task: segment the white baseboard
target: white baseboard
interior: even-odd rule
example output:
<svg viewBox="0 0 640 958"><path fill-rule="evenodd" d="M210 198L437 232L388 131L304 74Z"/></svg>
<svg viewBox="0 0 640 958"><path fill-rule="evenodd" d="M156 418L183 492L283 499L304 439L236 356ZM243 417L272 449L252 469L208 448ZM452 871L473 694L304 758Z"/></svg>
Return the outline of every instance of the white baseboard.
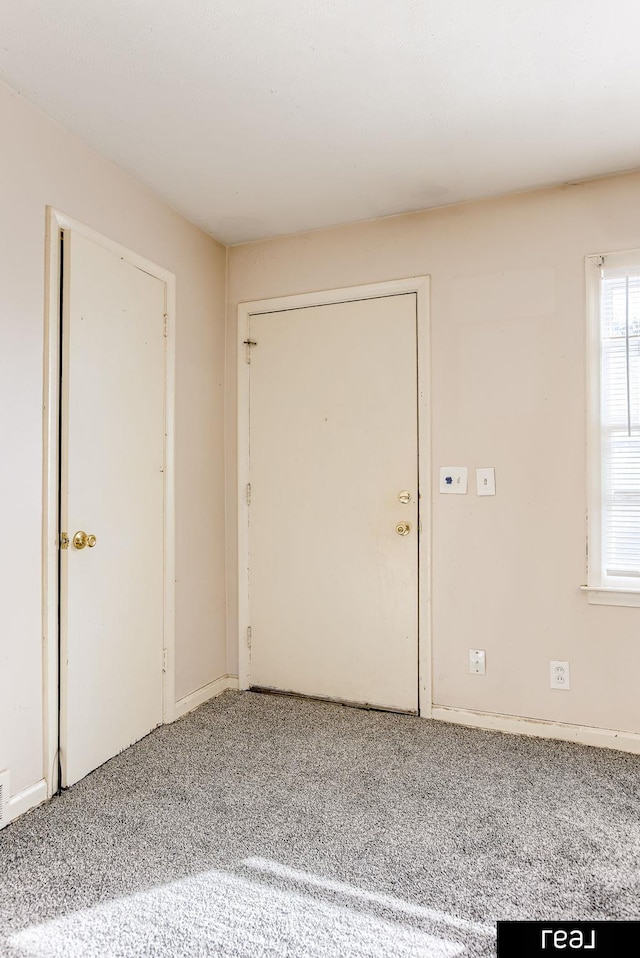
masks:
<svg viewBox="0 0 640 958"><path fill-rule="evenodd" d="M524 718L523 717L440 706L432 706L430 717L437 720L477 728L558 740L618 750L640 755L640 733L599 728Z"/></svg>
<svg viewBox="0 0 640 958"><path fill-rule="evenodd" d="M175 705L175 719L176 719L188 713L210 699L219 695L223 692L229 690L238 690L238 676L234 675L224 675L216 680L191 693L177 701Z"/></svg>
<svg viewBox="0 0 640 958"><path fill-rule="evenodd" d="M227 690L238 690L238 677L234 675L224 675L213 682L193 692L176 702L175 709L175 718L182 716L212 698ZM44 779L32 785L10 798L8 810L8 823L12 822L25 813L46 801L48 797L46 781Z"/></svg>
<svg viewBox="0 0 640 958"><path fill-rule="evenodd" d="M9 802L8 817L10 823L23 814L46 801L48 797L46 781L43 779L32 785L10 798Z"/></svg>

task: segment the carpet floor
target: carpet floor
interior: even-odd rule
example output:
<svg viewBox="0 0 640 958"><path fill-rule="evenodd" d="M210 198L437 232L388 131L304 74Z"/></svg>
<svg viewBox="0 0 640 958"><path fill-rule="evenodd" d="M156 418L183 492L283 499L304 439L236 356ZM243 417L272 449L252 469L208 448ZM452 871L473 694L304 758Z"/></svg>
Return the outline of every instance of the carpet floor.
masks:
<svg viewBox="0 0 640 958"><path fill-rule="evenodd" d="M496 955L495 922L499 919L640 919L640 757L612 751L476 730L416 718L285 697L228 692L170 726L160 728L61 795L0 832L0 955L12 958L74 958L220 956L235 958L474 958Z"/></svg>

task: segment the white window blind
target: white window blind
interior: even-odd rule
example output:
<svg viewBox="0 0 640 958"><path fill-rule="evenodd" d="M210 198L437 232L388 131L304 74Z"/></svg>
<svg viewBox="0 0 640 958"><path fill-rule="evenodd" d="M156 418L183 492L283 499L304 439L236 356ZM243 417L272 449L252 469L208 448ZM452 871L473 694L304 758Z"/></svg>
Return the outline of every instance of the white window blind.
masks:
<svg viewBox="0 0 640 958"><path fill-rule="evenodd" d="M617 578L636 579L640 589L640 262L637 268L606 269L606 261L601 273L601 299L600 303L601 333L601 483L602 506L601 521L602 572L609 581Z"/></svg>

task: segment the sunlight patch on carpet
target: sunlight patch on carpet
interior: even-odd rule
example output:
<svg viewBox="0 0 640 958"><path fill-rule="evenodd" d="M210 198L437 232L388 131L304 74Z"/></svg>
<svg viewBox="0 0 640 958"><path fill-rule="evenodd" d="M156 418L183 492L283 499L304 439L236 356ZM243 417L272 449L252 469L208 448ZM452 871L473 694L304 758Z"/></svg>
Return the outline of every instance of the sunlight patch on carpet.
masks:
<svg viewBox="0 0 640 958"><path fill-rule="evenodd" d="M348 898L354 898L371 905L402 913L476 934L495 936L495 927L470 921L388 895L369 891L344 882L324 878L261 858L244 859L241 864L253 869L298 883L314 886Z"/></svg>
<svg viewBox="0 0 640 958"><path fill-rule="evenodd" d="M222 954L231 958L283 958L303 955L307 958L398 958L453 958L464 951L463 945L404 924L387 921L370 914L295 893L269 887L218 871L211 871L121 899L113 900L18 932L8 939L16 955L31 958L106 958L113 956L171 955Z"/></svg>

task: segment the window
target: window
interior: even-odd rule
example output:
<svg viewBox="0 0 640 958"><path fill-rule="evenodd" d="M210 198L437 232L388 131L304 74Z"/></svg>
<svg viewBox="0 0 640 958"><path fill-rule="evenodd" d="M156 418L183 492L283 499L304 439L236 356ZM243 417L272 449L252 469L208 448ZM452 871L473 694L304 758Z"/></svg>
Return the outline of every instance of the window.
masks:
<svg viewBox="0 0 640 958"><path fill-rule="evenodd" d="M607 604L640 605L640 250L587 258L587 270L590 341L589 359L590 407L589 451L590 473L588 561L588 589L590 601Z"/></svg>

